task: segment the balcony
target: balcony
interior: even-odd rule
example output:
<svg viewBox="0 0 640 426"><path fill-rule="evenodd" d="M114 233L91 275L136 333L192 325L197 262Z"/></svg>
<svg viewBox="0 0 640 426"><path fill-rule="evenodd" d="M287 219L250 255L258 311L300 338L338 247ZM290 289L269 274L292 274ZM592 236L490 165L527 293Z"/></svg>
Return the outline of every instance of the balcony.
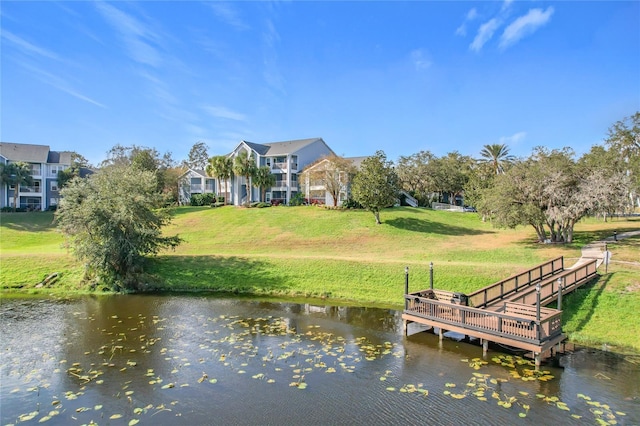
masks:
<svg viewBox="0 0 640 426"><path fill-rule="evenodd" d="M42 192L41 187L38 185L34 186L20 186L20 193L39 194Z"/></svg>
<svg viewBox="0 0 640 426"><path fill-rule="evenodd" d="M287 171L289 170L287 162L277 162L272 164L271 169L273 171ZM291 162L291 170L295 172L298 168L298 166L297 162Z"/></svg>
<svg viewBox="0 0 640 426"><path fill-rule="evenodd" d="M272 191L285 191L289 190L294 191L298 191L298 187L297 183L293 182L291 185L287 186L286 182L282 181L284 182L276 182L271 188Z"/></svg>

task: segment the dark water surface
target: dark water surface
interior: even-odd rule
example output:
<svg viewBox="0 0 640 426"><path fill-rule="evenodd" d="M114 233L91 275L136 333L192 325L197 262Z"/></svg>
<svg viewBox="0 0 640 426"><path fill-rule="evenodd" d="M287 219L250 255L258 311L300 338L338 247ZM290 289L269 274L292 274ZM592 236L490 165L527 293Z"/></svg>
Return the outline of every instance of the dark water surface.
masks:
<svg viewBox="0 0 640 426"><path fill-rule="evenodd" d="M403 337L400 312L385 309L325 306L216 297L128 295L69 299L3 299L0 305L0 424L113 425L152 424L156 425L409 424L467 425L472 424L640 424L640 358L583 349L560 359L559 366L544 365L537 375L527 360L493 348L483 360L481 347L448 339L440 343L436 335L425 333Z"/></svg>

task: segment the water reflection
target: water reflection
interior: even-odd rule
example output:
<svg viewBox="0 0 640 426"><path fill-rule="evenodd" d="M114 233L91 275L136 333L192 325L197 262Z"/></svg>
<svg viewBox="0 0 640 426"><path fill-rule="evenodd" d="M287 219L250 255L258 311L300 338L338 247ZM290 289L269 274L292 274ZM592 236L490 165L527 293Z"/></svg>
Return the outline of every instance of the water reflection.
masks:
<svg viewBox="0 0 640 426"><path fill-rule="evenodd" d="M640 423L640 369L636 361L598 352L580 351L562 359L561 367L543 366L544 376L527 377L528 361L492 351L483 360L480 347L423 333L404 338L400 313L391 310L227 298L140 295L130 296L88 297L69 300L3 300L0 306L2 356L0 390L2 424L43 421L52 424L131 424L140 423L173 424L306 424L365 423L511 424L522 419L542 423L559 422L581 424L615 420L619 425Z"/></svg>

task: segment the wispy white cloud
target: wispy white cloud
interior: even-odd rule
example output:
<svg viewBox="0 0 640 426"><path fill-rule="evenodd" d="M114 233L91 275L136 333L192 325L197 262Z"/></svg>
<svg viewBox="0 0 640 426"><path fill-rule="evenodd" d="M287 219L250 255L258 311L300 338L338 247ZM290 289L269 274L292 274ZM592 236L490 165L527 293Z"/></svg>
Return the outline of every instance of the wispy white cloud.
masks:
<svg viewBox="0 0 640 426"><path fill-rule="evenodd" d="M207 3L217 17L227 24L239 30L244 30L249 29L249 25L241 18L238 11L231 3L225 2L216 2Z"/></svg>
<svg viewBox="0 0 640 426"><path fill-rule="evenodd" d="M482 48L493 36L493 35L500 25L500 22L498 18L493 18L481 25L474 39L469 48L474 51L479 52Z"/></svg>
<svg viewBox="0 0 640 426"><path fill-rule="evenodd" d="M433 64L427 52L423 49L416 49L411 52L410 56L411 60L417 71L426 70Z"/></svg>
<svg viewBox="0 0 640 426"><path fill-rule="evenodd" d="M264 69L263 74L265 80L270 87L280 92L284 92L284 78L278 66L278 56L277 45L280 40L279 34L272 19L267 19L265 23L266 28L262 35L265 46L263 56Z"/></svg>
<svg viewBox="0 0 640 426"><path fill-rule="evenodd" d="M474 7L467 12L464 22L456 29L456 35L463 36L465 36L467 32L467 28L466 27L468 22L475 20L478 16L477 10Z"/></svg>
<svg viewBox="0 0 640 426"><path fill-rule="evenodd" d="M517 145L523 141L526 137L526 132L522 131L514 134L510 136L504 136L499 139L500 144L513 145Z"/></svg>
<svg viewBox="0 0 640 426"><path fill-rule="evenodd" d="M31 43L20 37L6 30L2 30L2 38L9 42L21 50L22 52L31 56L36 56L43 57L56 60L60 59L58 55L48 50Z"/></svg>
<svg viewBox="0 0 640 426"><path fill-rule="evenodd" d="M504 0L504 1L502 5L501 11L503 12L510 8L510 7L513 2L513 0Z"/></svg>
<svg viewBox="0 0 640 426"><path fill-rule="evenodd" d="M214 106L206 105L201 108L205 111L210 115L216 118L220 118L238 121L245 121L246 117L244 114L237 112L222 106Z"/></svg>
<svg viewBox="0 0 640 426"><path fill-rule="evenodd" d="M31 72L37 78L44 83L53 87L78 99L102 108L107 108L105 105L85 95L72 86L68 81L60 77L42 69L23 62L19 64Z"/></svg>
<svg viewBox="0 0 640 426"><path fill-rule="evenodd" d="M541 27L548 23L554 12L554 8L551 6L544 10L537 8L529 10L527 14L518 18L506 27L501 37L499 47L504 49L516 43L524 37L533 33Z"/></svg>
<svg viewBox="0 0 640 426"><path fill-rule="evenodd" d="M161 55L153 44L157 44L159 36L141 21L109 4L102 2L97 2L96 6L98 10L109 24L118 32L124 43L130 57L137 62L155 67L158 67L162 63Z"/></svg>

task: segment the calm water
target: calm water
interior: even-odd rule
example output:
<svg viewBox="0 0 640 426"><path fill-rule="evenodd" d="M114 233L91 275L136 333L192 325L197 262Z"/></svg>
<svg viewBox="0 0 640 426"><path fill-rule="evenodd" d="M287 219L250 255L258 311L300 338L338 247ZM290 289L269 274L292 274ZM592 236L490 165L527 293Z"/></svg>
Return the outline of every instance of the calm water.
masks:
<svg viewBox="0 0 640 426"><path fill-rule="evenodd" d="M531 376L527 359L510 358L496 347L482 360L480 347L447 339L440 343L435 335L423 332L405 339L399 312L381 309L322 306L194 296L135 296L129 295L58 300L44 299L3 299L0 308L0 343L1 347L0 384L1 424L97 424L101 425L296 424L597 424L601 421L640 425L640 357L619 357L609 353L583 350L561 358L558 368L544 364L538 376Z"/></svg>

